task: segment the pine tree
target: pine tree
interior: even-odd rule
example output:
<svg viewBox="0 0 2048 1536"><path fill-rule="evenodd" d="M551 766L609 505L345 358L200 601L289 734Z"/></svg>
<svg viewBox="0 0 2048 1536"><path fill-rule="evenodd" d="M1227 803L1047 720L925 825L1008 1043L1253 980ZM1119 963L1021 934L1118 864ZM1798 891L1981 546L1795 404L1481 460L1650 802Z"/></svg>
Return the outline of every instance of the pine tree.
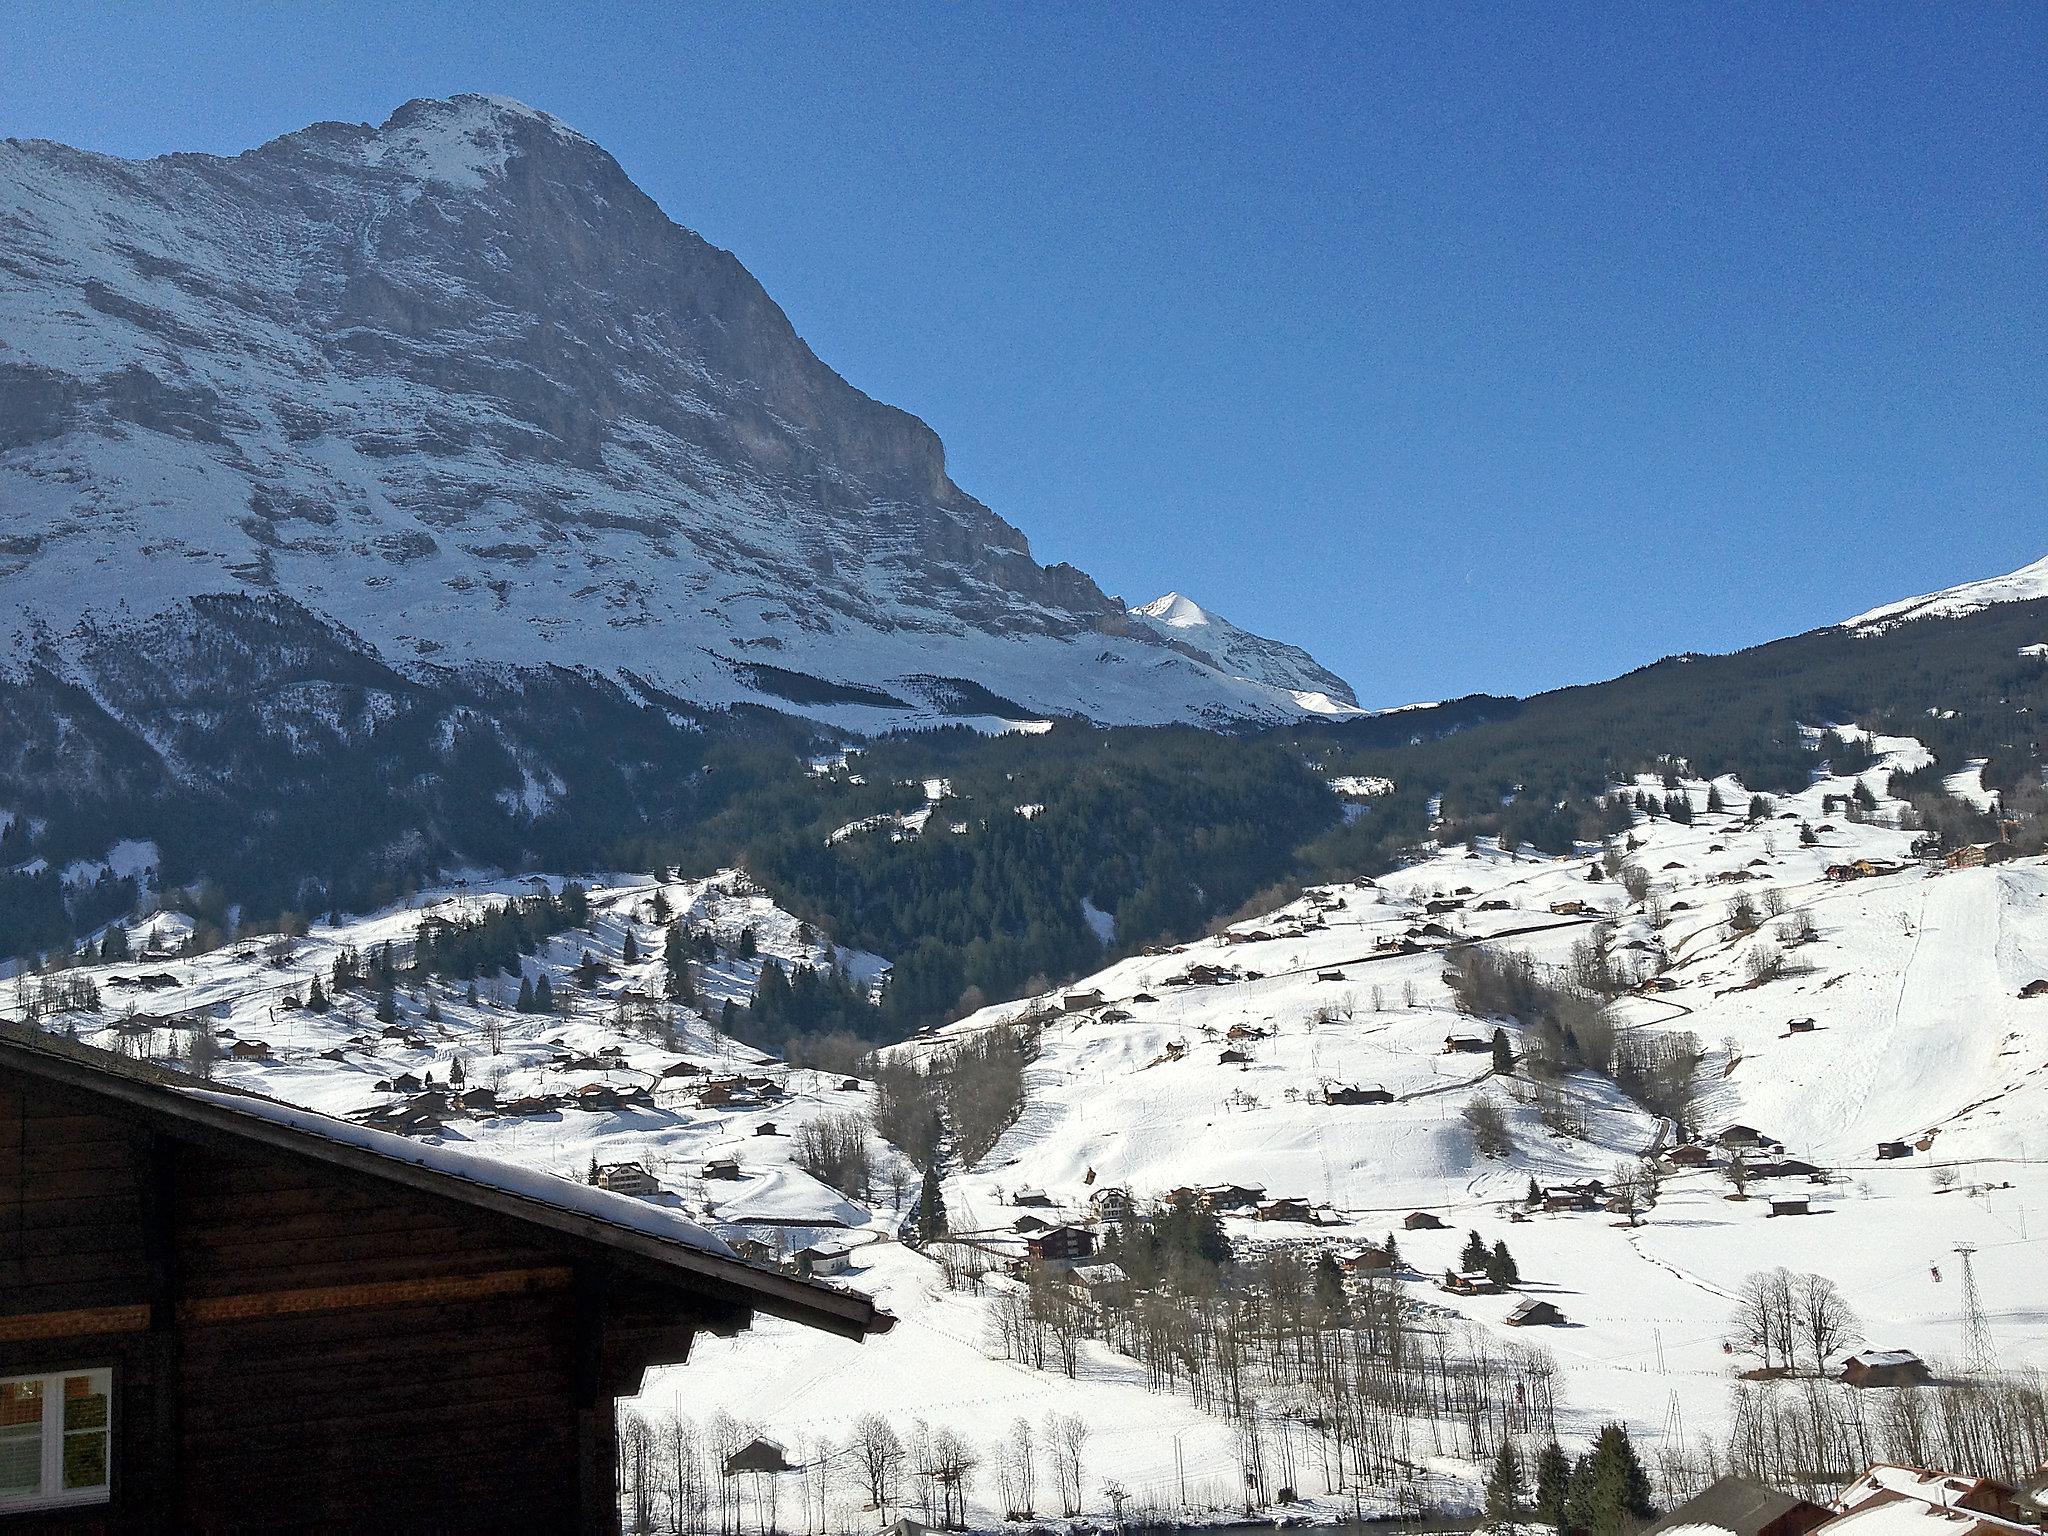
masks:
<svg viewBox="0 0 2048 1536"><path fill-rule="evenodd" d="M530 1013L534 1011L534 990L530 979L522 973L515 1005L516 1010L522 1013Z"/></svg>
<svg viewBox="0 0 2048 1536"><path fill-rule="evenodd" d="M316 975L311 982L305 1007L309 1011L316 1014L323 1014L329 1010L330 1003L318 977Z"/></svg>
<svg viewBox="0 0 2048 1536"><path fill-rule="evenodd" d="M1474 1230L1468 1232L1468 1237L1460 1254L1459 1263L1462 1271L1471 1272L1485 1270L1489 1259L1489 1249L1480 1235Z"/></svg>
<svg viewBox="0 0 2048 1536"><path fill-rule="evenodd" d="M1314 1274L1314 1293L1317 1302L1327 1317L1341 1318L1347 1314L1348 1302L1342 1271L1333 1254L1325 1251L1317 1258Z"/></svg>
<svg viewBox="0 0 2048 1536"><path fill-rule="evenodd" d="M629 965L637 964L641 957L640 945L633 925L629 922L626 926L622 946L622 963Z"/></svg>
<svg viewBox="0 0 2048 1536"><path fill-rule="evenodd" d="M452 1062L449 1080L452 1086L461 1087L466 1083L467 1075L463 1060L460 1056L456 1056Z"/></svg>
<svg viewBox="0 0 2048 1536"><path fill-rule="evenodd" d="M438 1000L430 997L426 1007L424 1016L427 1022L438 1023L442 1021L442 1015L438 1005Z"/></svg>
<svg viewBox="0 0 2048 1536"><path fill-rule="evenodd" d="M1512 1441L1504 1437L1485 1485L1485 1515L1488 1523L1496 1527L1510 1526L1521 1511L1523 1493L1521 1465Z"/></svg>
<svg viewBox="0 0 2048 1536"><path fill-rule="evenodd" d="M1574 1512L1574 1523L1582 1523L1599 1536L1620 1536L1655 1514L1649 1478L1641 1464L1625 1426L1610 1422L1600 1430L1591 1453L1580 1464L1584 1474L1583 1487L1576 1490L1580 1508ZM1576 1486L1581 1480L1577 1469L1572 1480Z"/></svg>
<svg viewBox="0 0 2048 1536"><path fill-rule="evenodd" d="M1539 1206L1543 1203L1544 1196L1542 1188L1533 1175L1529 1181L1525 1197L1525 1204L1531 1208Z"/></svg>
<svg viewBox="0 0 2048 1536"><path fill-rule="evenodd" d="M1513 1074L1515 1066L1515 1057L1509 1040L1503 1028L1496 1027L1493 1033L1491 1042L1493 1069L1497 1075L1507 1076Z"/></svg>
<svg viewBox="0 0 2048 1536"><path fill-rule="evenodd" d="M553 1012L554 1003L550 979L546 973L542 972L537 979L533 992L532 1008L534 1012L545 1014Z"/></svg>
<svg viewBox="0 0 2048 1536"><path fill-rule="evenodd" d="M375 1017L378 1022L389 1025L396 1022L398 1016L393 982L387 977L380 985L375 1011Z"/></svg>
<svg viewBox="0 0 2048 1536"><path fill-rule="evenodd" d="M468 982L466 994L466 1004L472 1008L478 1006L479 996L476 983L473 979Z"/></svg>
<svg viewBox="0 0 2048 1536"><path fill-rule="evenodd" d="M1484 1267L1490 1281L1503 1288L1512 1287L1519 1283L1518 1269L1504 1241L1497 1241L1486 1257Z"/></svg>
<svg viewBox="0 0 2048 1536"><path fill-rule="evenodd" d="M925 1170L918 1208L918 1234L921 1241L928 1243L944 1236L947 1231L947 1216L936 1163Z"/></svg>
<svg viewBox="0 0 2048 1536"><path fill-rule="evenodd" d="M1565 1523L1567 1495L1571 1474L1570 1464L1561 1446L1554 1440L1545 1445L1538 1455L1535 1466L1534 1513L1538 1520L1562 1530Z"/></svg>
<svg viewBox="0 0 2048 1536"><path fill-rule="evenodd" d="M758 948L757 939L754 929L750 926L742 929L738 939L737 952L740 959L747 960L754 958Z"/></svg>
<svg viewBox="0 0 2048 1536"><path fill-rule="evenodd" d="M666 994L672 1001L689 1002L694 998L695 990L690 972L690 960L682 926L678 923L670 926L666 931L663 949L663 959L666 972Z"/></svg>
<svg viewBox="0 0 2048 1536"><path fill-rule="evenodd" d="M1710 783L1706 804L1706 810L1711 813L1726 812L1726 803L1718 784Z"/></svg>

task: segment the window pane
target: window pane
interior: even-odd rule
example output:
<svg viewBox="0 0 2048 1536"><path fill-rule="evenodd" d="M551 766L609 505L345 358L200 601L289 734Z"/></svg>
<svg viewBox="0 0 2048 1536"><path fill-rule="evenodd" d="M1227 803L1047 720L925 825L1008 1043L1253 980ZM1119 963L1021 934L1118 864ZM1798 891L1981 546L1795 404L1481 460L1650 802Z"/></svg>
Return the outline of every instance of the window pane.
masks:
<svg viewBox="0 0 2048 1536"><path fill-rule="evenodd" d="M64 1438L63 1455L63 1488L68 1491L97 1488L107 1483L107 1435L102 1429L80 1433L67 1434Z"/></svg>
<svg viewBox="0 0 2048 1536"><path fill-rule="evenodd" d="M41 1424L43 1415L43 1388L40 1380L0 1381L0 1429L15 1426Z"/></svg>
<svg viewBox="0 0 2048 1536"><path fill-rule="evenodd" d="M64 1428L68 1431L87 1429L104 1429L107 1423L108 1399L104 1392L94 1392L92 1378L81 1375L67 1378L64 1384Z"/></svg>
<svg viewBox="0 0 2048 1536"><path fill-rule="evenodd" d="M32 1494L39 1490L41 1466L42 1440L40 1423L30 1429L10 1428L0 1429L0 1496Z"/></svg>

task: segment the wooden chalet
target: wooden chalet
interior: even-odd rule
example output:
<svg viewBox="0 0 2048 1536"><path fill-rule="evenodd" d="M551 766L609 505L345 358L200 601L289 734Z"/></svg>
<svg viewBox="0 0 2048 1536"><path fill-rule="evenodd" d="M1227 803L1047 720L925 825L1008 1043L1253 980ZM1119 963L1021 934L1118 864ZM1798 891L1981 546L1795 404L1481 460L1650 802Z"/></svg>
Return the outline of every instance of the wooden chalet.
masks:
<svg viewBox="0 0 2048 1536"><path fill-rule="evenodd" d="M1914 1150L1910 1143L1900 1141L1887 1141L1879 1144L1876 1150L1877 1160L1892 1160L1910 1157Z"/></svg>
<svg viewBox="0 0 2048 1536"><path fill-rule="evenodd" d="M619 1529L614 1399L636 1393L649 1366L684 1362L696 1333L734 1334L761 1312L857 1339L890 1325L868 1299L744 1264L716 1239L666 1210L451 1147L425 1147L256 1096L233 1093L31 1031L0 1026L0 1406L11 1429L40 1422L42 1453L28 1469L0 1460L0 1527L94 1531Z"/></svg>
<svg viewBox="0 0 2048 1536"><path fill-rule="evenodd" d="M1264 1186L1244 1186L1232 1184L1217 1184L1202 1187L1196 1194L1198 1203L1205 1209L1217 1213L1254 1208L1265 1201L1266 1192Z"/></svg>
<svg viewBox="0 0 2048 1536"><path fill-rule="evenodd" d="M1513 1307L1504 1320L1508 1326L1562 1326L1566 1319L1561 1311L1550 1302L1532 1298L1525 1298Z"/></svg>
<svg viewBox="0 0 2048 1536"><path fill-rule="evenodd" d="M1492 1049L1491 1039L1487 1037L1453 1034L1445 1037L1443 1051L1447 1054L1473 1054L1490 1053Z"/></svg>
<svg viewBox="0 0 2048 1536"><path fill-rule="evenodd" d="M643 1164L636 1162L623 1162L600 1166L596 1182L598 1187L620 1194L635 1197L647 1197L661 1194L661 1185Z"/></svg>
<svg viewBox="0 0 2048 1536"><path fill-rule="evenodd" d="M1696 1143L1685 1143L1669 1149L1664 1155L1664 1160L1671 1165L1681 1167L1703 1167L1712 1161L1712 1154L1708 1148Z"/></svg>
<svg viewBox="0 0 2048 1536"><path fill-rule="evenodd" d="M1386 1104L1394 1102L1395 1095L1380 1085L1332 1085L1325 1089L1325 1102L1333 1106Z"/></svg>
<svg viewBox="0 0 2048 1536"><path fill-rule="evenodd" d="M1032 1259L1050 1263L1073 1262L1092 1258L1096 1250L1096 1235L1089 1229L1071 1225L1061 1225L1027 1237L1027 1248Z"/></svg>
<svg viewBox="0 0 2048 1536"><path fill-rule="evenodd" d="M1404 1219L1403 1226L1405 1230L1445 1230L1447 1223L1432 1213L1423 1211L1410 1212Z"/></svg>
<svg viewBox="0 0 2048 1536"><path fill-rule="evenodd" d="M1307 1199L1296 1197L1284 1197L1258 1206L1256 1213L1257 1219L1263 1222L1282 1222L1308 1224L1315 1224L1317 1220L1314 1209Z"/></svg>
<svg viewBox="0 0 2048 1536"><path fill-rule="evenodd" d="M1833 1511L1810 1501L1737 1477L1723 1477L1693 1498L1677 1506L1645 1531L1642 1536L1661 1536L1665 1533L1708 1527L1735 1536L1803 1536L1836 1517Z"/></svg>
<svg viewBox="0 0 2048 1536"><path fill-rule="evenodd" d="M1089 1205L1099 1219L1117 1224L1131 1220L1136 1212L1135 1202L1129 1189L1121 1186L1107 1186L1093 1192L1089 1197Z"/></svg>
<svg viewBox="0 0 2048 1536"><path fill-rule="evenodd" d="M799 1466L788 1461L786 1448L776 1441L763 1437L755 1439L725 1459L721 1469L724 1476L732 1477L747 1473L778 1474L801 1470Z"/></svg>
<svg viewBox="0 0 2048 1536"><path fill-rule="evenodd" d="M1804 1195L1796 1196L1774 1196L1769 1199L1771 1217L1800 1216L1812 1214L1809 1197Z"/></svg>
<svg viewBox="0 0 2048 1536"><path fill-rule="evenodd" d="M1848 1386L1859 1388L1904 1387L1927 1385L1931 1379L1929 1368L1916 1354L1907 1350L1884 1350L1868 1349L1849 1356L1842 1364L1838 1377Z"/></svg>
<svg viewBox="0 0 2048 1536"><path fill-rule="evenodd" d="M1983 867L2008 861L2016 856L2016 849L2008 842L1965 845L1947 855L1946 864L1949 869L1963 869Z"/></svg>

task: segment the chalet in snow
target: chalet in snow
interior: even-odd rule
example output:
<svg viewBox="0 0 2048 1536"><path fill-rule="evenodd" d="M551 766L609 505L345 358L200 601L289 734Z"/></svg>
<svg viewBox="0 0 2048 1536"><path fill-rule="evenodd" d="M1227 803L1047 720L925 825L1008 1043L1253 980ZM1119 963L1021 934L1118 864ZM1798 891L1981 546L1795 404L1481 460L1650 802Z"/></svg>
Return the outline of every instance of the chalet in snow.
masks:
<svg viewBox="0 0 2048 1536"><path fill-rule="evenodd" d="M891 1323L867 1298L744 1263L721 1241L663 1207L448 1147L423 1145L256 1096L233 1093L31 1031L0 1026L0 1424L37 1443L35 1455L0 1458L0 1527L61 1525L65 1530L469 1529L490 1509L518 1528L592 1532L617 1530L615 1399L636 1394L648 1367L685 1362L696 1333L735 1334L760 1312L857 1340Z"/></svg>

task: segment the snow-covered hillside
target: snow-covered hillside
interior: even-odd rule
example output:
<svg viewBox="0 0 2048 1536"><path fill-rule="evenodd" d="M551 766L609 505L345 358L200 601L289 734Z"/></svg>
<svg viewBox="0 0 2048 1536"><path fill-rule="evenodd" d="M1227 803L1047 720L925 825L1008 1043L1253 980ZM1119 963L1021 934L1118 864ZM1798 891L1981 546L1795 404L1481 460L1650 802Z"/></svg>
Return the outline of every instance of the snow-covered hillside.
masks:
<svg viewBox="0 0 2048 1536"><path fill-rule="evenodd" d="M234 157L174 155L136 163L34 140L0 142L0 501L9 517L0 575L14 657L39 642L61 660L81 619L117 635L218 592L286 593L398 667L577 667L634 678L698 704L762 703L857 730L932 719L1083 715L1102 721L1209 721L1346 712L1350 691L1301 656L1311 687L1272 671L1251 637L1222 649L1173 645L1072 567L1039 565L1021 533L952 484L938 437L919 420L863 395L817 359L738 260L669 220L597 145L547 115L500 97L408 102L380 126L321 123Z"/></svg>
<svg viewBox="0 0 2048 1536"><path fill-rule="evenodd" d="M2048 597L2048 557L2008 574L1966 583L1929 594L1885 604L1847 620L1842 627L1863 630L1877 630L1911 619L1963 616L1997 604L2032 601Z"/></svg>
<svg viewBox="0 0 2048 1536"><path fill-rule="evenodd" d="M1336 713L1332 706L1356 707L1357 700L1349 684L1298 647L1253 635L1175 591L1135 609L1134 615L1147 621L1169 642L1224 672L1289 690L1309 709L1317 713Z"/></svg>
<svg viewBox="0 0 2048 1536"><path fill-rule="evenodd" d="M1743 787L1685 784L1693 821L1638 820L1629 857L1651 880L1647 903L1589 874L1597 849L1564 860L1454 848L1378 882L1323 888L1217 938L1123 960L1054 996L988 1009L894 1051L920 1060L1026 1013L1045 1017L1021 1115L988 1156L944 1180L952 1231L993 1254L1022 1252L1018 1219L1093 1221L1100 1192L1123 1188L1142 1205L1185 1186L1248 1185L1313 1210L1313 1225L1232 1212L1225 1226L1242 1253L1281 1242L1350 1252L1394 1234L1419 1327L1463 1326L1548 1350L1558 1366L1559 1428L1572 1439L1619 1415L1647 1445L1728 1430L1730 1316L1745 1275L1778 1264L1831 1276L1860 1315L1868 1342L1952 1361L1961 1353L1955 1244L1971 1242L1992 1336L2009 1365L2048 1366L2048 1324L2038 1307L2040 1156L2048 1080L2048 999L2020 995L2048 973L2048 867L2036 859L1948 871L1915 859L1883 790L1888 771L1925 761L1915 742L1878 737L1871 819L1845 813L1855 779L1824 779L1752 821ZM263 1040L267 1059L222 1061L220 1078L341 1115L408 1104L402 1073L495 1088L498 1107L415 1129L571 1178L598 1162L641 1161L680 1211L769 1255L810 1244L851 1246L844 1282L874 1292L901 1321L859 1347L767 1323L736 1340L701 1340L688 1369L651 1378L640 1411L730 1412L796 1448L843 1442L862 1412L952 1429L991 1458L1018 1417L1077 1414L1090 1426L1088 1507L1105 1479L1147 1504L1225 1507L1242 1498L1241 1439L1226 1420L1148 1382L1140 1364L1088 1340L1075 1378L998 1357L991 1335L1005 1280L971 1295L894 1236L915 1193L878 1142L868 1198L842 1197L793 1165L792 1134L805 1124L868 1109L867 1082L784 1068L660 1003L656 900L728 945L704 973L709 1006L749 992L757 962L737 958L739 931L753 928L762 955L824 963L832 952L734 877L684 884L614 876L594 881L592 929L561 934L533 958L569 999L557 1016L518 1014L488 986L473 1006L456 984L401 984L399 1036L388 1039L354 993L324 1017L283 1006L343 948L409 941L423 913L475 907L531 887L480 884L310 934L276 965L259 942L201 957L94 966L105 1013L53 1016L98 1043L162 1050L169 1036L118 1028L121 1013L206 1011L223 1046ZM1735 1200L1716 1145L1702 1167L1671 1166L1639 1226L1608 1210L1529 1210L1526 1189L1598 1178L1677 1145L1677 1132L1587 1073L1561 1084L1561 1116L1520 1072L1500 1077L1484 1044L1494 1025L1456 1012L1444 980L1447 948L1470 938L1560 964L1591 938L1619 965L1657 978L1615 1005L1623 1030L1691 1032L1703 1047L1699 1131L1747 1125L1827 1176L1758 1178ZM1454 1296L1436 1287L1472 1230L1512 1248L1521 1282L1506 1294ZM1505 1111L1513 1151L1482 1157L1463 1111L1482 1096ZM1478 1469L1434 1456L1439 1499L1471 1498ZM1557 1305L1563 1327L1509 1329L1508 1313L1523 1298ZM707 1076L755 1080L735 1102L704 1102ZM1746 897L1762 919L1754 933L1730 933L1730 904ZM1773 1217L1769 1195L1806 1195L1813 1215ZM983 1523L1000 1513L986 1472L971 1497ZM586 949L610 974L581 987L573 975ZM880 974L877 957L841 956L862 978ZM623 961L626 924L650 958ZM1303 1495L1338 1508L1311 1478Z"/></svg>

